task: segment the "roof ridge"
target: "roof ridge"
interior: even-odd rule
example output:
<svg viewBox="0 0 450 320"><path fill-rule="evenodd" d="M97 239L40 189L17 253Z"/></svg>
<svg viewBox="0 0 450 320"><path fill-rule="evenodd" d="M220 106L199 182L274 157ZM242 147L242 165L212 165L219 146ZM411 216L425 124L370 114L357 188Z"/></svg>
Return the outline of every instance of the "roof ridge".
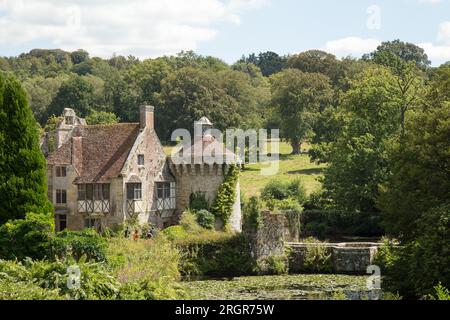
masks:
<svg viewBox="0 0 450 320"><path fill-rule="evenodd" d="M79 125L76 127L83 128L100 128L105 127L122 126L138 126L141 124L137 123L116 123L112 124L104 124L86 125Z"/></svg>

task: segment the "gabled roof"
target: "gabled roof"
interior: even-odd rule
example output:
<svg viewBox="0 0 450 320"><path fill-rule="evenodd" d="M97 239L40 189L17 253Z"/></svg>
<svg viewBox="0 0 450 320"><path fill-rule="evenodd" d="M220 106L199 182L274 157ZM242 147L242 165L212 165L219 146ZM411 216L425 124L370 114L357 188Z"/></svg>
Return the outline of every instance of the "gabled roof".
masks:
<svg viewBox="0 0 450 320"><path fill-rule="evenodd" d="M112 178L118 177L139 134L141 127L137 124L123 124L80 126L76 128L71 139L70 139L47 158L47 163L51 165L67 165L72 164L79 172L79 177L73 182L78 184L89 183L103 183L108 182ZM80 139L81 145L75 145L78 143L74 139ZM74 156L73 152L77 152Z"/></svg>

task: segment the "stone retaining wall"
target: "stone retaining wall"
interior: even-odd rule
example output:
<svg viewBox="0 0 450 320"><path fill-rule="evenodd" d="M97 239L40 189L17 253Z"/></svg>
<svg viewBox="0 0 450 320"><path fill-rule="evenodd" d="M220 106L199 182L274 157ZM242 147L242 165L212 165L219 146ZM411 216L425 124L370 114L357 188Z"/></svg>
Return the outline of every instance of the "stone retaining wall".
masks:
<svg viewBox="0 0 450 320"><path fill-rule="evenodd" d="M331 260L332 270L334 273L353 274L366 274L367 267L373 263L373 260L378 248L379 244L375 243L335 243L337 244L321 243L317 244L313 243L286 243L286 245L290 250L290 261L289 268L291 272L302 272L304 269L304 259L309 247L316 246L321 246L326 248L326 252L331 255Z"/></svg>

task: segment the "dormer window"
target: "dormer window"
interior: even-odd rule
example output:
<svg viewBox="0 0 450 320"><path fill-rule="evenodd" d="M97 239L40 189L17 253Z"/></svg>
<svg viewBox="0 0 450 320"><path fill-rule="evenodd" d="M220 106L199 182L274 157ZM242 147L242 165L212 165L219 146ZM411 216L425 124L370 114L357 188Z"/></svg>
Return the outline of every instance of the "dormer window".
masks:
<svg viewBox="0 0 450 320"><path fill-rule="evenodd" d="M139 154L138 157L138 165L142 166L145 165L145 158L143 154Z"/></svg>

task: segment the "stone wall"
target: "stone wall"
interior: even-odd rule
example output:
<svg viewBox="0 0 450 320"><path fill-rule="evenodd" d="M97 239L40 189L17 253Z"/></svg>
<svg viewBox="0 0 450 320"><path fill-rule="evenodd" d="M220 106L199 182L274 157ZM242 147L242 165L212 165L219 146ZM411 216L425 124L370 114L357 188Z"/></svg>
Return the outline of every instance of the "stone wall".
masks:
<svg viewBox="0 0 450 320"><path fill-rule="evenodd" d="M188 164L180 165L176 165L171 162L170 169L176 180L176 196L177 214L180 215L184 212L189 205L191 194L198 192L204 193L206 199L211 206L214 203L219 187L223 183L227 170L218 165L199 164L193 165ZM238 182L236 189L236 199L233 207L233 211L230 220L231 231L238 232L242 231L240 197L240 187ZM223 225L219 220L216 225L216 228L220 229Z"/></svg>
<svg viewBox="0 0 450 320"><path fill-rule="evenodd" d="M373 263L373 260L378 248L379 244L375 243L338 243L334 244L324 243L288 243L286 244L290 251L290 271L296 273L300 273L304 271L304 258L309 247L314 246L322 246L326 248L327 254L331 255L332 272L340 274L366 274L367 267Z"/></svg>
<svg viewBox="0 0 450 320"><path fill-rule="evenodd" d="M262 223L261 227L257 229L251 226L244 229L244 234L248 237L250 244L250 249L253 257L257 260L263 259L272 256L283 256L285 252L284 231L285 218L284 215L277 213L272 213L268 211L264 211L261 213Z"/></svg>

